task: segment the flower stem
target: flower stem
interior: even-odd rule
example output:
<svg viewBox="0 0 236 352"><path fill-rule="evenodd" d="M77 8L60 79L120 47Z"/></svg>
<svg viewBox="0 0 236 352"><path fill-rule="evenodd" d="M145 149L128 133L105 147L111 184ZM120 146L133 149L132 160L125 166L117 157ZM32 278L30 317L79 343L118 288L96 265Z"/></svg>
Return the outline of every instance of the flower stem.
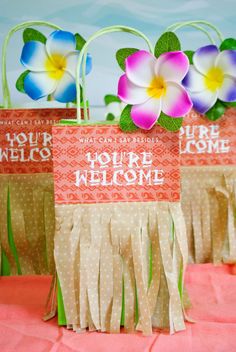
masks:
<svg viewBox="0 0 236 352"><path fill-rule="evenodd" d="M201 26L198 25L201 24L208 27L213 30L214 30L217 35L220 42L222 42L224 38L223 37L222 33L218 30L219 29L209 22L202 20L196 20L194 21L179 22L174 24L173 24L167 28L167 30L175 32L177 30L187 26L191 26L196 28L206 34L207 36L214 45L214 41L210 35L208 31Z"/></svg>
<svg viewBox="0 0 236 352"><path fill-rule="evenodd" d="M147 37L141 32L133 28L124 26L116 25L118 26L112 26L104 28L94 33L87 41L81 50L78 60L76 75L76 80L77 102L77 122L81 124L81 105L80 100L81 102L80 96L81 92L80 91L80 81L81 65L82 67L82 78L83 96L83 100L85 104L87 100L86 95L85 79L87 49L90 43L97 38L105 34L115 32L125 32L130 33L136 36L140 37L145 40L151 53L154 53L154 49L151 43ZM84 107L84 120L87 121L88 119L88 114L87 107Z"/></svg>

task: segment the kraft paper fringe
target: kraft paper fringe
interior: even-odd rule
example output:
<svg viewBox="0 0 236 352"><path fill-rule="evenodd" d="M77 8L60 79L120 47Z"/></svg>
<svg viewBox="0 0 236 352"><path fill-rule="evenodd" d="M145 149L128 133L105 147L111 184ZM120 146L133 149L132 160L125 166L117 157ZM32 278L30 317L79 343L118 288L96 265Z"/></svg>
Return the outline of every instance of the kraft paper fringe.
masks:
<svg viewBox="0 0 236 352"><path fill-rule="evenodd" d="M218 263L223 262L232 264L236 262L236 166L203 166L199 167L182 167L181 173L182 195L181 202L186 222L190 262L200 263L209 262Z"/></svg>
<svg viewBox="0 0 236 352"><path fill-rule="evenodd" d="M183 299L183 278L188 256L188 252L185 226L180 204L161 202L159 203L125 203L81 205L56 205L55 262L63 297L68 329L72 328L76 331L81 331L85 329L116 333L120 332L121 316L124 315L124 329L129 332L140 330L146 335L152 334L152 327L161 328L169 328L171 333L185 329ZM122 314L122 304L124 305Z"/></svg>
<svg viewBox="0 0 236 352"><path fill-rule="evenodd" d="M55 220L54 201L53 178L53 174L34 174L16 175L0 175L0 237L1 247L5 254L9 262L12 275L21 274L52 274L55 270L53 252L54 242Z"/></svg>

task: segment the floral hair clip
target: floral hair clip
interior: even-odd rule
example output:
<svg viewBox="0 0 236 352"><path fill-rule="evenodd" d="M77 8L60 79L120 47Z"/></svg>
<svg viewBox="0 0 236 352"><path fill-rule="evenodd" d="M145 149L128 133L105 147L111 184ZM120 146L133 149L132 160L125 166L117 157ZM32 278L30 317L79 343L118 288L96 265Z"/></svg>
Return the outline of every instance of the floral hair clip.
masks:
<svg viewBox="0 0 236 352"><path fill-rule="evenodd" d="M231 38L224 40L219 48L215 45L210 45L199 48L195 53L191 53L190 61L191 63L189 71L183 81L183 84L190 94L193 104L194 109L200 113L204 114L211 120L215 120L222 116L226 108L232 106L236 106L236 40Z"/></svg>
<svg viewBox="0 0 236 352"><path fill-rule="evenodd" d="M37 100L44 97L48 97L48 100L55 100L62 103L75 102L76 98L76 69L79 53L86 41L77 33L75 35L69 32L61 30L57 30L51 33L47 39L41 32L31 28L26 28L23 34L24 45L20 59L22 64L27 70L21 74L16 83L16 87L20 92L25 93L34 100ZM92 59L88 53L86 61L86 74L90 73L92 66Z"/></svg>
<svg viewBox="0 0 236 352"><path fill-rule="evenodd" d="M128 48L119 50L116 55L118 63L125 72L120 78L118 85L118 97L127 105L122 112L120 120L120 126L123 131L133 131L139 128L149 130L157 123L168 130L175 131L179 130L182 124L182 117L190 111L192 107L192 102L189 95L182 82L188 71L189 67L189 61L187 56L182 52L180 43L176 35L171 32L166 32L159 39L155 47L154 55L146 51L142 50Z"/></svg>

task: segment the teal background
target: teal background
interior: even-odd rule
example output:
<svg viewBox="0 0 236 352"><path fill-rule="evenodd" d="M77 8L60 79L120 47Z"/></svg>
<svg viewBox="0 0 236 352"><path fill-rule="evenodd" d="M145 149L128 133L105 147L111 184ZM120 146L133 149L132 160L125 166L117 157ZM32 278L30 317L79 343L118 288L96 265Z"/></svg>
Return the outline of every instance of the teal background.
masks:
<svg viewBox="0 0 236 352"><path fill-rule="evenodd" d="M148 0L144 1L139 0L35 0L0 0L0 44L1 46L5 36L10 28L20 22L30 20L44 20L53 22L72 32L79 32L86 38L101 27L117 24L133 26L142 31L155 43L160 34L172 23L185 20L204 19L210 21L220 29L225 36L235 36L235 26L236 5L235 0L227 0L223 1L215 0ZM90 51L93 56L93 72L87 77L89 101L93 105L102 105L104 95L108 93L116 93L118 78L121 72L118 67L115 60L115 53L118 48L128 46L146 48L145 44L139 39L126 34L113 34L102 38L91 46ZM27 103L32 106L30 99L16 91L15 86L16 79L23 70L19 61L22 45L21 33L17 33L11 41L8 53L8 75L14 103L20 105ZM187 29L179 33L182 40L184 49L193 49L208 43L207 38L202 34L193 29ZM47 35L50 31L42 29Z"/></svg>

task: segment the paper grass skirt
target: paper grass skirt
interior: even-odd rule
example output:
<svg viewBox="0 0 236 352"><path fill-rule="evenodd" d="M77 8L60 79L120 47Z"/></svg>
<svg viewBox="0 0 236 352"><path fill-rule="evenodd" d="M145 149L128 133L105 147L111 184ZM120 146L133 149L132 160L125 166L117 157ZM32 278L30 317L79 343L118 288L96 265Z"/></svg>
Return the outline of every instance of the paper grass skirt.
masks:
<svg viewBox="0 0 236 352"><path fill-rule="evenodd" d="M55 271L54 258L53 254L55 225L54 196L54 184L52 172L51 142L51 129L53 124L63 117L70 118L75 117L75 110L71 109L1 109L0 114L0 121L1 125L0 134L0 221L1 275L34 274L50 274Z"/></svg>
<svg viewBox="0 0 236 352"><path fill-rule="evenodd" d="M186 222L190 261L198 263L210 262L217 263L223 262L228 263L236 263L236 223L235 219L236 207L236 109L228 109L223 117L215 122L210 121L194 112L191 113L186 120L185 125L182 131L181 142L181 193L181 202Z"/></svg>
<svg viewBox="0 0 236 352"><path fill-rule="evenodd" d="M183 299L183 278L188 255L185 224L179 200L179 179L178 134L174 134L157 127L150 132L139 131L128 135L120 131L119 126L53 126L53 143L56 211L55 257L56 268L61 290L59 302L59 322L76 331L80 331L85 329L119 333L122 324L127 332L139 330L148 335L152 333L152 327L170 329L171 333L185 329L185 317ZM157 179L157 168L163 168L162 181ZM141 187L140 171L146 175ZM136 169L129 158L131 154L136 163ZM155 169L156 179L150 178ZM150 181L149 186L145 183Z"/></svg>

